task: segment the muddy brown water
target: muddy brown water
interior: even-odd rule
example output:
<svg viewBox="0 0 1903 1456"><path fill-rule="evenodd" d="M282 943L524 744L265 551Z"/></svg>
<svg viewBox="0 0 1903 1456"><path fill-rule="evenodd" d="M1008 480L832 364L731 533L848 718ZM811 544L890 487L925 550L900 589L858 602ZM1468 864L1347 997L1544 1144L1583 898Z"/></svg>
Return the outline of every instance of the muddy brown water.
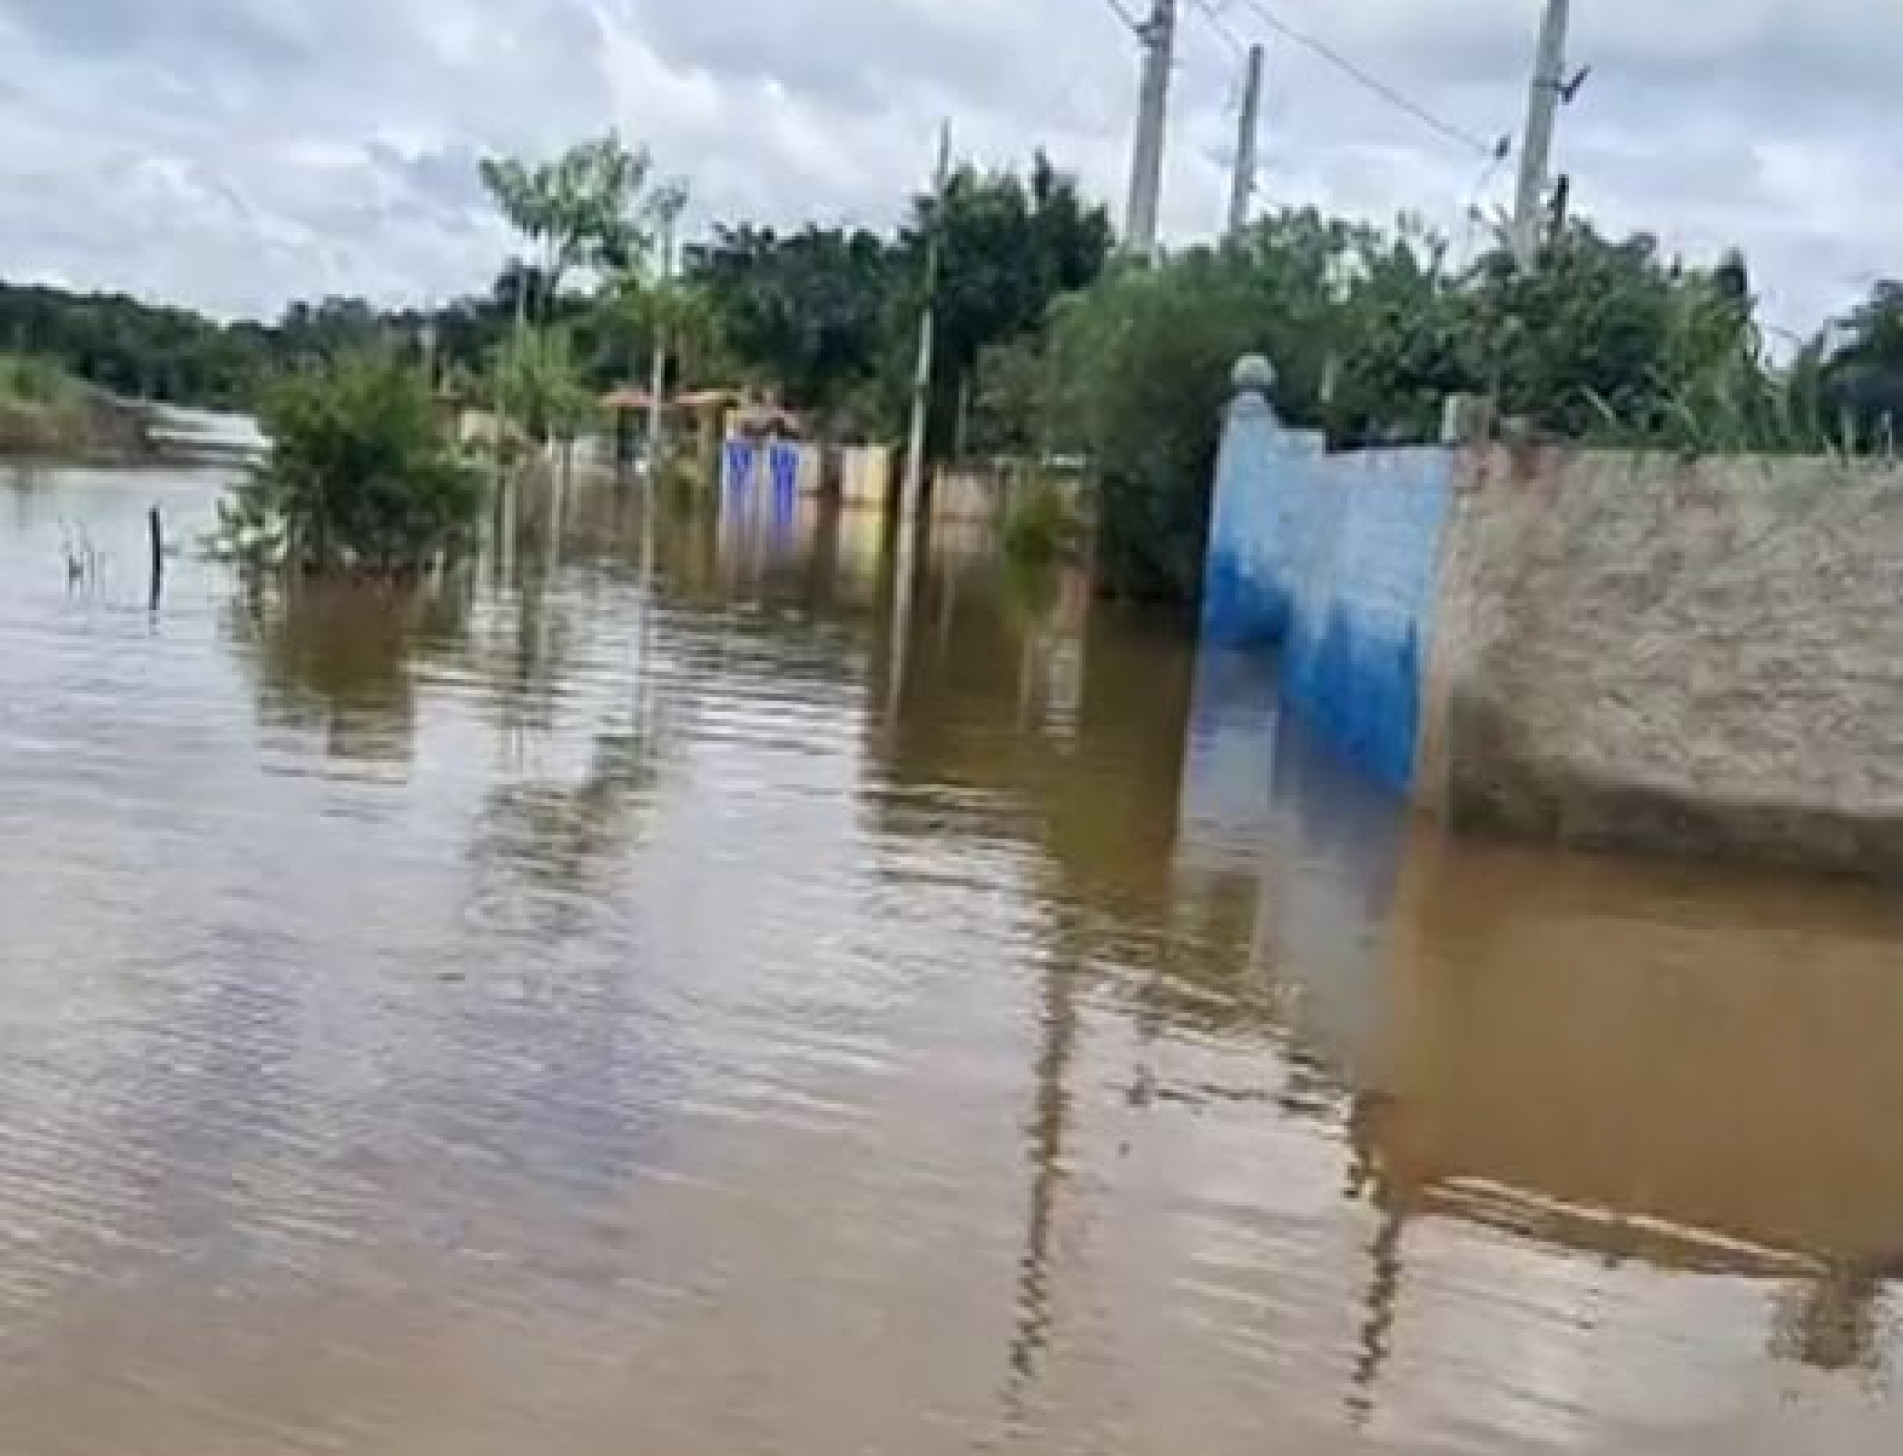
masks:
<svg viewBox="0 0 1903 1456"><path fill-rule="evenodd" d="M158 612L146 600L144 508L159 497L180 538L208 523L220 478L49 474L0 486L0 1451L565 1456L1010 1452L1220 1456L1245 1452L1881 1452L1903 1443L1895 1389L1903 1250L1903 926L1878 893L1432 842L1280 722L1264 664L1197 655L1170 627L1106 610L1075 579L1014 576L972 541L935 543L910 593L867 523L667 522L645 567L639 503L599 489L518 505L474 579L415 600L344 591L249 595L218 566L175 560ZM69 583L67 547L94 563Z"/></svg>

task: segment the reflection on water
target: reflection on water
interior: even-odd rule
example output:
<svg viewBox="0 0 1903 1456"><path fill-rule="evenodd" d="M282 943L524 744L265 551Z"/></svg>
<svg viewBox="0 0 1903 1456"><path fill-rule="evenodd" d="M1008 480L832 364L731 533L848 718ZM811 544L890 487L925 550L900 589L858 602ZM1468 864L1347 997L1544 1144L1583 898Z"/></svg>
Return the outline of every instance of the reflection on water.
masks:
<svg viewBox="0 0 1903 1456"><path fill-rule="evenodd" d="M283 759L292 766L309 762L353 766L386 761L407 765L412 754L418 672L433 660L455 652L466 632L467 600L461 588L432 585L419 590L310 584L288 592L256 590L235 594L228 610L228 636L245 650L256 679L258 719L273 737L291 737Z"/></svg>
<svg viewBox="0 0 1903 1456"><path fill-rule="evenodd" d="M162 493L177 538L209 520L217 477L48 475L8 485L0 520L0 920L8 929L0 1045L0 1442L9 1452L692 1452L1869 1451L1893 1449L1903 1231L1903 970L1892 907L1864 891L1437 843L1336 767L1276 711L1272 664L1193 653L1172 628L1095 602L1081 579L1014 575L976 538L898 550L873 521L795 512L664 519L646 550L639 496L581 482L500 501L480 568L419 591L245 591L215 567L181 560L155 615L139 570L146 504ZM60 551L81 532L103 560L96 581L69 585Z"/></svg>

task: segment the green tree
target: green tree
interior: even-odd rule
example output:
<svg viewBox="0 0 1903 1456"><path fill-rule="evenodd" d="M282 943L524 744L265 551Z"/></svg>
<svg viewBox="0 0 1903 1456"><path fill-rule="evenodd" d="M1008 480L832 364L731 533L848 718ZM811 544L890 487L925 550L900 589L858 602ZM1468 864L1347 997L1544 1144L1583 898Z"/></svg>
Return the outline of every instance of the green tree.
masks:
<svg viewBox="0 0 1903 1456"><path fill-rule="evenodd" d="M0 284L0 348L51 360L76 377L120 396L224 407L246 403L269 370L273 350L268 331L253 322L226 325L185 309L150 305L119 294L78 294L47 287Z"/></svg>
<svg viewBox="0 0 1903 1456"><path fill-rule="evenodd" d="M1327 351L1317 388L1318 423L1337 446L1434 439L1447 395L1473 391L1477 379L1465 346L1458 290L1447 269L1445 241L1405 218L1394 233L1360 225L1336 231L1327 266L1334 281L1324 300L1296 314L1314 320ZM1298 348L1284 329L1282 348Z"/></svg>
<svg viewBox="0 0 1903 1456"><path fill-rule="evenodd" d="M1903 415L1903 281L1880 280L1869 296L1836 325L1834 346L1822 339L1814 346L1816 385L1832 437L1851 443L1893 449Z"/></svg>
<svg viewBox="0 0 1903 1456"><path fill-rule="evenodd" d="M878 368L884 348L894 280L893 256L887 244L870 231L811 228L786 236L765 227L719 228L710 243L688 250L686 280L704 302L712 324L748 383L778 389L790 405L824 414L840 413Z"/></svg>
<svg viewBox="0 0 1903 1456"><path fill-rule="evenodd" d="M930 411L930 441L936 454L951 448L961 393L975 386L979 357L987 347L1009 343L1041 329L1055 300L1090 284L1104 269L1114 239L1106 210L1084 202L1074 179L1059 173L1042 153L1035 156L1029 179L1012 172L983 173L968 167L953 172L941 197L919 196L897 246L899 292L885 319L888 344L882 353L891 418L896 425L909 389L912 341L922 307L926 254L935 237L941 252L935 298L937 357Z"/></svg>
<svg viewBox="0 0 1903 1456"><path fill-rule="evenodd" d="M646 380L651 369L653 350L658 339L668 351L669 378L674 384L715 385L728 382L733 368L725 341L723 318L704 282L691 278L655 279L636 277L622 280L603 293L590 335L592 373L600 379Z"/></svg>
<svg viewBox="0 0 1903 1456"><path fill-rule="evenodd" d="M1703 269L1664 256L1648 236L1612 242L1580 222L1549 246L1539 270L1528 273L1497 252L1460 275L1447 269L1442 242L1415 223L1382 230L1298 210L1269 218L1221 251L1193 250L1148 269L1118 269L1058 313L1044 352L1041 435L1086 454L1102 492L1100 557L1108 585L1145 594L1190 595L1198 585L1210 482L1229 370L1241 352L1264 352L1277 368L1276 408L1291 427L1323 431L1335 446L1434 439L1447 395L1480 394L1542 436L1699 450L1809 448L1817 436L1804 426L1805 394L1828 369L1815 350L1781 373L1768 366L1755 325L1749 272L1736 254ZM1878 300L1850 332L1875 354L1903 335L1903 288ZM1860 354L1845 349L1838 357L1839 378L1854 378Z"/></svg>
<svg viewBox="0 0 1903 1456"><path fill-rule="evenodd" d="M903 427L909 396L928 251L936 237L941 254L935 303L939 346L930 438L939 451L949 447L960 394L980 388L978 364L982 352L1038 333L1055 298L1088 285L1103 269L1113 240L1106 212L1084 200L1075 183L1040 154L1026 176L961 169L950 178L943 197L916 197L904 228L891 241L866 230L807 228L789 235L753 226L727 227L688 255L688 276L701 287L732 361L751 383L777 388L788 402L842 428L897 434Z"/></svg>
<svg viewBox="0 0 1903 1456"><path fill-rule="evenodd" d="M532 164L516 158L487 158L480 163L480 177L506 219L531 245L537 293L523 299L523 313L538 323L550 321L564 285L578 270L621 271L638 265L651 250L657 225L670 211L678 211L678 189L651 186L652 160L645 149L629 147L612 131L572 147L556 158Z"/></svg>
<svg viewBox="0 0 1903 1456"><path fill-rule="evenodd" d="M1264 346L1248 271L1232 258L1199 251L1159 268L1119 267L1089 292L1058 307L1052 325L1045 390L1048 436L1058 448L1087 457L1099 492L1098 558L1102 583L1112 591L1148 597L1192 599L1198 588L1212 472L1230 368L1238 355Z"/></svg>
<svg viewBox="0 0 1903 1456"><path fill-rule="evenodd" d="M987 347L978 355L970 403L968 449L978 456L1037 455L1048 449L1047 428L1049 412L1045 399L1047 385L1046 334L1041 331Z"/></svg>
<svg viewBox="0 0 1903 1456"><path fill-rule="evenodd" d="M330 297L315 304L297 301L286 308L276 325L274 341L279 362L296 366L320 363L349 354L384 347L393 331L388 320L369 304L361 299Z"/></svg>

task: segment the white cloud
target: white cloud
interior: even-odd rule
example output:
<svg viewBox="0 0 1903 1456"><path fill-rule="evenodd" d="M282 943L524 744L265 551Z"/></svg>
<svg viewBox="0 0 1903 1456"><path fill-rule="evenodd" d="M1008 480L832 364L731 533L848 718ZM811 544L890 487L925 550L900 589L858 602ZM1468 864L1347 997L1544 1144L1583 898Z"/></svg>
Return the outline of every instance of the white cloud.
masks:
<svg viewBox="0 0 1903 1456"><path fill-rule="evenodd" d="M612 124L652 146L663 169L692 180L697 216L890 222L928 170L938 118L955 119L961 155L1000 165L1043 145L1113 204L1122 200L1136 64L1134 43L1102 0L303 0L0 0L0 40L14 63L0 89L0 182L13 203L0 218L0 265L5 271L176 298L228 312L273 310L289 298L336 290L410 299L484 287L509 246L475 186L474 160L488 149L546 150ZM1747 249L1775 320L1803 327L1848 300L1903 252L1898 166L1880 145L1893 76L1903 73L1903 19L1890 0L1748 0L1660 6L1655 0L1599 0L1577 7L1574 56L1596 72L1563 121L1558 156L1580 206L1618 227L1644 227L1699 253L1735 242ZM1471 202L1503 202L1512 179L1270 31L1249 0L1208 0L1236 35L1271 42L1263 196L1382 217L1419 212L1460 239ZM1538 0L1271 0L1272 12L1327 40L1461 131L1486 139L1518 125ZM1205 237L1223 213L1236 58L1198 4L1186 4L1164 220L1177 238Z"/></svg>

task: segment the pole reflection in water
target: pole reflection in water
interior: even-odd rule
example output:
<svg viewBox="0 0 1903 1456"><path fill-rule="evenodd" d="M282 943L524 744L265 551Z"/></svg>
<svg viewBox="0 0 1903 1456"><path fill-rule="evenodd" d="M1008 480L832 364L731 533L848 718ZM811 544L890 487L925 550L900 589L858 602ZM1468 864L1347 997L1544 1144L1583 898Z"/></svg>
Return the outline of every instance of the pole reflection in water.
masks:
<svg viewBox="0 0 1903 1456"><path fill-rule="evenodd" d="M9 927L0 1044L0 1445L10 1452L721 1453L948 1452L1866 1452L1896 1448L1897 1276L1903 1272L1903 979L1894 909L1872 892L1436 842L1337 767L1277 711L1273 663L1195 655L1175 625L1096 601L1082 576L1011 571L979 536L892 538L875 516L671 509L612 481L522 482L499 498L480 569L411 591L256 587L187 557L168 564L163 632L151 631L142 572L67 592L60 543L80 531L105 560L140 563L154 492L177 540L210 522L217 478L48 474L12 486L0 515L0 922Z"/></svg>

